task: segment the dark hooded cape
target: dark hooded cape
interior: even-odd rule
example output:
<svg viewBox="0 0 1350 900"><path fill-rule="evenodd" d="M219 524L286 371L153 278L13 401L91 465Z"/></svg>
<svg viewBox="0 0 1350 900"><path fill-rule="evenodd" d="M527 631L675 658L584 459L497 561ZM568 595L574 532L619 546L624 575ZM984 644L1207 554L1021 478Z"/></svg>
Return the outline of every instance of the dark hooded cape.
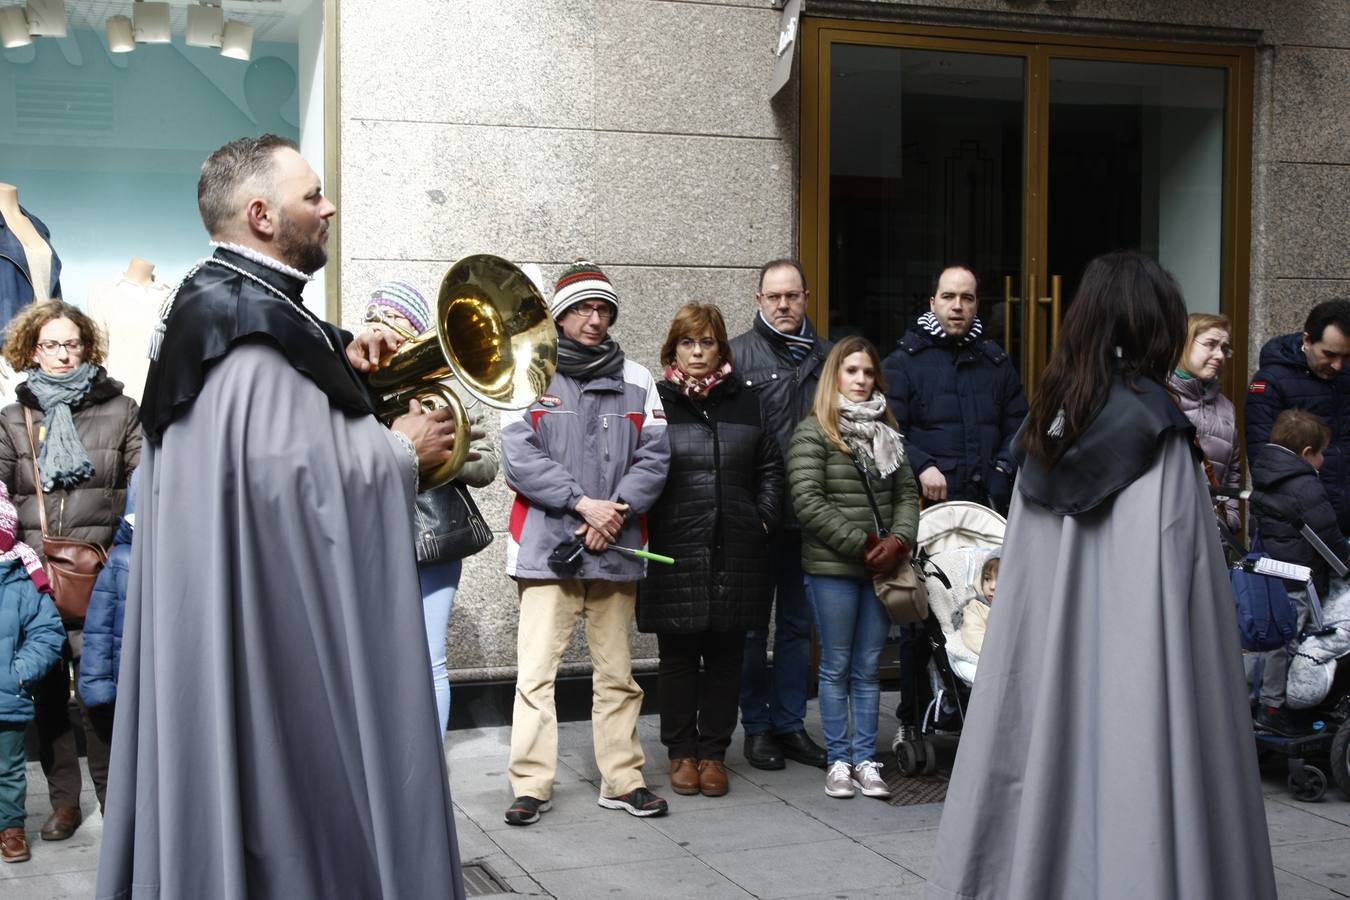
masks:
<svg viewBox="0 0 1350 900"><path fill-rule="evenodd" d="M432 686L414 556L412 464L389 431L373 417L357 415L336 396L347 394L338 365L290 343L290 325L220 346L228 328L207 335L174 333L203 321L188 305L172 318L155 396L190 400L150 414L163 432L143 453L98 883L97 898L368 898L463 897L452 809ZM225 284L226 299L202 295L207 309L233 305L239 321L254 321L249 287ZM204 347L200 367L179 356L187 346Z"/></svg>
<svg viewBox="0 0 1350 900"><path fill-rule="evenodd" d="M1044 900L1051 897L1126 900L1275 900L1275 883L1231 589L1205 482L1188 434L1150 390L1116 394L1076 446L1102 448L1103 458L1065 454L1055 466L1022 468L1011 509L999 578L926 888L929 900Z"/></svg>
<svg viewBox="0 0 1350 900"><path fill-rule="evenodd" d="M203 388L208 372L237 344L248 341L267 342L326 395L333 408L359 416L373 412L365 387L342 351L352 337L331 324L312 319L300 309L304 282L229 250L218 247L213 257L254 275L276 288L286 299L230 269L207 262L178 287L158 359L149 367L141 408L141 420L147 440L157 444L169 423L184 413Z"/></svg>

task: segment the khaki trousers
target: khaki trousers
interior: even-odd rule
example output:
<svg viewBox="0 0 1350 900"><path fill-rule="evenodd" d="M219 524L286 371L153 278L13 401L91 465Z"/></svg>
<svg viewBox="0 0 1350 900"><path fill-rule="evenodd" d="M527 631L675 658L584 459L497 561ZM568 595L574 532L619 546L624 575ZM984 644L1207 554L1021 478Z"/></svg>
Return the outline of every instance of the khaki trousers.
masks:
<svg viewBox="0 0 1350 900"><path fill-rule="evenodd" d="M514 796L528 796L543 800L551 799L557 762L558 733L555 703L555 682L560 661L580 617L585 619L586 635L593 666L592 727L595 759L602 778L601 795L616 797L646 785L641 771L645 758L636 729L644 693L631 676L630 631L636 600L636 583L593 580L538 581L521 579L517 654L518 674L513 711L509 776Z"/></svg>

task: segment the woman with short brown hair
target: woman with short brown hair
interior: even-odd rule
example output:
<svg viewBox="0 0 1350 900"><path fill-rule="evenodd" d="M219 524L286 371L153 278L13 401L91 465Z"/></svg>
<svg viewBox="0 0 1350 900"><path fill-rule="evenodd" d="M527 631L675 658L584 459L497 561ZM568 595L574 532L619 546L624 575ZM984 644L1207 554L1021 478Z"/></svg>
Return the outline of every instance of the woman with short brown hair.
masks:
<svg viewBox="0 0 1350 900"><path fill-rule="evenodd" d="M733 377L733 361L722 313L712 304L688 303L677 312L661 351L665 379L657 384L666 418L672 460L663 493L648 516L650 550L677 558L678 566L650 565L638 591L637 618L639 630L658 634L661 736L671 760L671 787L678 793L720 796L729 790L723 761L736 725L745 632L767 627L773 592L767 554L767 535L778 527L784 475L780 451L766 423L757 397Z"/></svg>

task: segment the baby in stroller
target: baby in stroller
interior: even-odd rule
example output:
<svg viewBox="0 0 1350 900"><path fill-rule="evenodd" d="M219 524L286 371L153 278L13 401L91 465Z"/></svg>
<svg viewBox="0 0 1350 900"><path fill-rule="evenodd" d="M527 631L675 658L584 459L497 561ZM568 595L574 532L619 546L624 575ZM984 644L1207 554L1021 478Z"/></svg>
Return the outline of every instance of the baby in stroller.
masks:
<svg viewBox="0 0 1350 900"><path fill-rule="evenodd" d="M892 744L901 775L930 774L936 769L936 758L928 736L959 733L970 688L974 678L996 586L998 566L1006 521L994 511L975 503L956 501L929 506L920 515L916 557L928 593L929 615L926 621L907 627L910 653L902 655L901 689L902 697L896 716L901 720Z"/></svg>

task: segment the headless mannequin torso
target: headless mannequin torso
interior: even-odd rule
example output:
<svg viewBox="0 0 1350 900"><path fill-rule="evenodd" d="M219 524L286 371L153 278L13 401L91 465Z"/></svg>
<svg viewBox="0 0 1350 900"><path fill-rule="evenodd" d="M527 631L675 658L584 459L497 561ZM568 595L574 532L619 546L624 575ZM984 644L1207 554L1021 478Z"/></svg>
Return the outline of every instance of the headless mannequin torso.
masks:
<svg viewBox="0 0 1350 900"><path fill-rule="evenodd" d="M52 251L50 245L20 208L17 186L0 182L0 216L3 216L5 226L9 228L22 246L26 258L28 276L32 284L35 302L43 302L51 298L50 285Z"/></svg>

